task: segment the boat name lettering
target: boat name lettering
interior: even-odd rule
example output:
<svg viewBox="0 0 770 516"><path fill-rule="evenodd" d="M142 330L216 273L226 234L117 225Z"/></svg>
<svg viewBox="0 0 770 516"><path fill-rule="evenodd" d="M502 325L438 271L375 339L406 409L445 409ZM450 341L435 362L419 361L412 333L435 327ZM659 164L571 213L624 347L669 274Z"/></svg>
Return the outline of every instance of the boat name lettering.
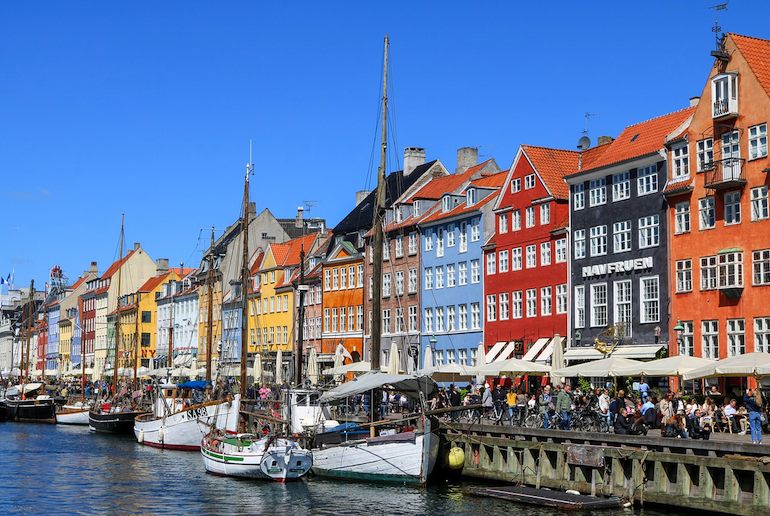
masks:
<svg viewBox="0 0 770 516"><path fill-rule="evenodd" d="M629 272L637 270L653 269L653 257L644 257L635 259L607 263L582 267L582 277L587 278L606 275L614 273L620 273Z"/></svg>
<svg viewBox="0 0 770 516"><path fill-rule="evenodd" d="M205 407L197 407L199 408L194 408L186 410L187 417L191 419L195 419L195 418L207 416L207 412Z"/></svg>

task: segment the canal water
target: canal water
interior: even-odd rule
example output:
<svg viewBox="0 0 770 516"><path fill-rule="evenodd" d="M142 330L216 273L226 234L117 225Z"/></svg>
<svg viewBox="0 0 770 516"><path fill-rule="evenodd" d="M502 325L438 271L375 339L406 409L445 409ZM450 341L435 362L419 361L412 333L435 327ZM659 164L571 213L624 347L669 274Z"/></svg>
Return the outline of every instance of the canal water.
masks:
<svg viewBox="0 0 770 516"><path fill-rule="evenodd" d="M477 515L510 514L526 516L555 516L561 512L465 495L462 489L472 484L440 481L423 488L328 481L312 478L299 482L283 484L218 477L206 474L198 453L166 451L138 445L132 438L88 433L87 427L0 423L0 514L228 514L369 514ZM649 511L614 510L594 513L605 515L623 514L628 515L662 516L661 512Z"/></svg>

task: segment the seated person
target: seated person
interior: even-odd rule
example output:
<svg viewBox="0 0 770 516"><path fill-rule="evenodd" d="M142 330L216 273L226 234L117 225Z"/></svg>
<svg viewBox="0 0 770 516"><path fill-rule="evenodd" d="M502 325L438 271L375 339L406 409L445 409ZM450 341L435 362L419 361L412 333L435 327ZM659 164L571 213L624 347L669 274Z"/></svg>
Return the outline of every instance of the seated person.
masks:
<svg viewBox="0 0 770 516"><path fill-rule="evenodd" d="M702 426L702 414L701 409L695 409L689 420L689 434L691 438L698 439L709 440L711 431L710 427L706 427Z"/></svg>
<svg viewBox="0 0 770 516"><path fill-rule="evenodd" d="M626 407L621 407L619 412L616 417L614 423L614 430L615 434L624 435L628 435L632 434L632 423Z"/></svg>
<svg viewBox="0 0 770 516"><path fill-rule="evenodd" d="M686 423L682 414L678 413L667 420L667 423L662 430L662 437L687 438L688 436L686 429Z"/></svg>
<svg viewBox="0 0 770 516"><path fill-rule="evenodd" d="M723 413L725 417L728 421L733 432L735 433L739 432L736 418L737 410L737 403L735 399L731 399L726 404L723 409Z"/></svg>

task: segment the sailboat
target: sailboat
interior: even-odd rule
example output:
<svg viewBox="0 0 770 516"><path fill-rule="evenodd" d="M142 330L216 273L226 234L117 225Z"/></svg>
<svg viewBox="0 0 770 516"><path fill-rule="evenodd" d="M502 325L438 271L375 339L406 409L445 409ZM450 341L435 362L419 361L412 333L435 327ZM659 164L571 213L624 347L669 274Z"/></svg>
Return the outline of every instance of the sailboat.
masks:
<svg viewBox="0 0 770 516"><path fill-rule="evenodd" d="M307 474L312 465L312 454L293 440L275 435L267 435L259 436L248 433L230 434L222 428L214 427L204 436L200 449L205 470L213 474L281 481L296 480ZM247 296L249 280L248 230L249 226L249 179L253 171L253 165L250 160L246 167L243 202L242 237L241 295L242 301L241 333L240 394L241 399L246 397L247 362L248 346L248 307ZM280 367L278 360L276 368Z"/></svg>
<svg viewBox="0 0 770 516"><path fill-rule="evenodd" d="M425 484L435 464L439 446L438 436L431 431L431 420L423 414L393 422L378 422L381 428L390 427L375 436L375 403L371 403L372 412L369 438L364 438L360 428L343 425L315 435L313 449L313 472L320 476L368 481ZM322 405L337 403L357 394L370 393L370 399L377 400L382 389L392 389L419 400L425 409L425 401L436 389L436 384L428 376L391 374L380 372L381 322L379 315L372 317L370 345L371 371L350 382L341 385L323 394L318 400ZM372 314L380 314L384 217L385 202L387 132L387 88L389 39L386 35L384 45L383 91L381 121L381 152L373 222L373 251Z"/></svg>
<svg viewBox="0 0 770 516"><path fill-rule="evenodd" d="M89 411L89 429L94 432L120 434L132 433L134 426L135 418L146 412L136 410L132 405L131 400L124 397L128 390L125 385L122 392L118 392L118 376L119 372L118 361L120 354L121 333L120 328L120 317L118 316L115 323L115 348L113 364L112 399L108 402L94 404ZM119 253L119 261L123 260L124 230L124 215L121 219ZM122 262L118 268L117 298L120 299L122 271L123 266ZM134 362L136 362L136 350L134 350Z"/></svg>
<svg viewBox="0 0 770 516"><path fill-rule="evenodd" d="M237 394L231 399L210 400L188 406L177 394L180 389L207 390L210 384L212 329L213 286L214 250L214 231L212 227L210 250L208 260L207 282L209 306L209 316L207 320L207 337L209 345L207 349L207 375L210 381L202 382L193 382L157 389L157 396L152 413L145 414L137 417L134 424L134 433L138 442L150 446L161 448L192 451L199 451L203 437L212 427L223 428L230 433L237 431L240 415L240 405L241 395Z"/></svg>

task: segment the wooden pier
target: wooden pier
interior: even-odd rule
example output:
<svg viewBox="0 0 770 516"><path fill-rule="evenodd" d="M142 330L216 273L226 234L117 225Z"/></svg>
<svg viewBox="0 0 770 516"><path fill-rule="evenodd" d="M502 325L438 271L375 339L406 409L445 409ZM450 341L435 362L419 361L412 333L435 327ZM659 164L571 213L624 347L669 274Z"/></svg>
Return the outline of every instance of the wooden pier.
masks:
<svg viewBox="0 0 770 516"><path fill-rule="evenodd" d="M446 447L458 446L464 450L463 476L564 491L570 489L585 494L622 497L637 505L652 503L677 508L746 515L770 514L770 446L738 442L663 438L656 436L634 436L485 425L442 423L440 431Z"/></svg>

